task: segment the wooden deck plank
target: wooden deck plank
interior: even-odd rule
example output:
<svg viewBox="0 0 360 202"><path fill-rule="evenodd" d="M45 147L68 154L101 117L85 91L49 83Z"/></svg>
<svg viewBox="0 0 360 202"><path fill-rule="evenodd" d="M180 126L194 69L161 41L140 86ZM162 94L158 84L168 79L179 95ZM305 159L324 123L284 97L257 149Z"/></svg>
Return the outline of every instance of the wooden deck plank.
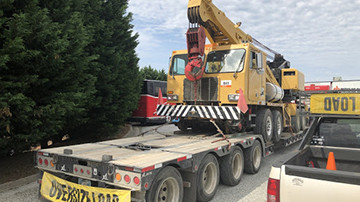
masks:
<svg viewBox="0 0 360 202"><path fill-rule="evenodd" d="M85 153L75 154L71 155L71 157L96 161L101 161L102 159L102 155L106 154L108 155L112 155L114 160L115 159L120 158L126 156L133 156L143 152L141 151L133 150L124 148L110 147L105 148L107 149L93 150Z"/></svg>
<svg viewBox="0 0 360 202"><path fill-rule="evenodd" d="M210 138L203 139L199 141L195 141L191 143L182 145L178 147L168 148L166 148L166 151L172 152L176 152L180 151L188 153L193 155L194 154L209 150L214 149L221 146L222 147L226 146L229 144L226 140L221 140L222 138L214 137ZM246 139L246 137L240 137L242 138L231 139L229 140L231 144L232 143L239 142L242 140ZM216 140L220 140L222 141L214 142Z"/></svg>
<svg viewBox="0 0 360 202"><path fill-rule="evenodd" d="M73 154L77 153L88 152L86 151L90 152L93 150L105 149L110 146L106 145L102 145L95 143L88 143L86 144L74 145L70 146L60 147L54 148L42 149L39 151L46 152L59 154L63 154L65 148L66 149L71 149L73 152Z"/></svg>
<svg viewBox="0 0 360 202"><path fill-rule="evenodd" d="M163 139L146 142L146 146L147 145L154 147L161 147L163 148L168 147L172 147L178 145L180 145L188 143L192 143L196 140L192 139L190 139L186 136L173 136L175 137L170 137Z"/></svg>
<svg viewBox="0 0 360 202"><path fill-rule="evenodd" d="M132 137L120 139L112 140L107 141L99 142L99 144L112 145L119 145L117 146L125 145L129 145L137 143L141 143L153 140L163 139L164 137L166 140L165 136L156 134L152 135L142 136L136 137Z"/></svg>
<svg viewBox="0 0 360 202"><path fill-rule="evenodd" d="M208 150L214 149L218 147L227 145L220 142L215 143L206 145L202 143L193 144L189 145L185 145L180 147L172 148L167 149L167 151L173 152L174 151L179 151L179 150L193 155L194 154L202 152Z"/></svg>
<svg viewBox="0 0 360 202"><path fill-rule="evenodd" d="M186 156L186 154L168 152L160 150L151 150L137 155L124 158L118 159L111 161L112 164L141 168L145 168L150 166L159 164L165 162L177 159L181 157Z"/></svg>

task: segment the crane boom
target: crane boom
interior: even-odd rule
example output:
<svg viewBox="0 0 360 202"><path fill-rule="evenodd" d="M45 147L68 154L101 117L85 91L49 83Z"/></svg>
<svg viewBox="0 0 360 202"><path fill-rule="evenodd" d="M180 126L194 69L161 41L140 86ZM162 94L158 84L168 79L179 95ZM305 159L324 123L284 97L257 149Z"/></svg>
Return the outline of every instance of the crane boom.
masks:
<svg viewBox="0 0 360 202"><path fill-rule="evenodd" d="M252 37L244 32L239 28L240 23L235 24L220 10L212 3L212 0L189 0L188 7L188 18L190 23L196 26L199 25L203 26L207 37L212 44L216 43L220 45L240 44L246 42L253 42Z"/></svg>

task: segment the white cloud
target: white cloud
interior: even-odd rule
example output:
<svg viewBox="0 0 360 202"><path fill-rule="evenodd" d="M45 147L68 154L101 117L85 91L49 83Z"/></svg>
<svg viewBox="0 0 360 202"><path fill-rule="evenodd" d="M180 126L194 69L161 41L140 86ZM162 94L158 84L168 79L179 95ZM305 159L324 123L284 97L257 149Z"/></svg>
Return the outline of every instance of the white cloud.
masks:
<svg viewBox="0 0 360 202"><path fill-rule="evenodd" d="M239 0L235 2L231 0L213 0L214 4L225 13L228 18L234 22L242 22L241 29L274 50L284 55L286 59L291 61L292 66L304 72L308 81L321 80L329 80L336 76L341 76L345 79L360 79L359 65L356 59L360 53L360 11L360 0L341 1L337 0L305 0L301 1L289 0L268 1L264 0ZM169 56L173 50L186 49L185 34L188 26L187 13L187 0L178 1L170 0L129 0L129 11L133 13L135 29L140 35L140 43L137 49L140 59L140 66L150 65L155 68L167 70Z"/></svg>

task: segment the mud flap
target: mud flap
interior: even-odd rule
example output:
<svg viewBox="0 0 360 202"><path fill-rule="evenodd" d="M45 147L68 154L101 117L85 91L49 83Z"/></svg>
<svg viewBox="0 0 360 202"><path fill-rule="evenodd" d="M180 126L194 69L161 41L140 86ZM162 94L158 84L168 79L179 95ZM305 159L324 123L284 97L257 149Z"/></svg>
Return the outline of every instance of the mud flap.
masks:
<svg viewBox="0 0 360 202"><path fill-rule="evenodd" d="M197 176L196 178L197 172L187 171L183 170L179 170L179 171L181 174L183 179L184 189L184 194L183 201L186 202L196 202L196 191L197 187L196 182Z"/></svg>

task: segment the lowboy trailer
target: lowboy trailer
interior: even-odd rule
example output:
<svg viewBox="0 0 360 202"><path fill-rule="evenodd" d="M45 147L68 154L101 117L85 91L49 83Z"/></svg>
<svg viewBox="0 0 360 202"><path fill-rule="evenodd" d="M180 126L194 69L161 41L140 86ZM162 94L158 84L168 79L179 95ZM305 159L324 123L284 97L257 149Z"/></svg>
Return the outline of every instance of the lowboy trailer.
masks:
<svg viewBox="0 0 360 202"><path fill-rule="evenodd" d="M260 168L262 158L273 153L274 145L266 145L261 135L250 133L239 133L225 136L218 134L212 136L196 135L163 135L157 134L114 140L39 150L36 154L36 167L40 169L39 181L40 185L40 200L51 201L185 201L210 201L215 194L220 181L227 185L233 186L239 183L244 170L248 173L257 173ZM283 146L301 139L303 133L292 134L284 133Z"/></svg>

